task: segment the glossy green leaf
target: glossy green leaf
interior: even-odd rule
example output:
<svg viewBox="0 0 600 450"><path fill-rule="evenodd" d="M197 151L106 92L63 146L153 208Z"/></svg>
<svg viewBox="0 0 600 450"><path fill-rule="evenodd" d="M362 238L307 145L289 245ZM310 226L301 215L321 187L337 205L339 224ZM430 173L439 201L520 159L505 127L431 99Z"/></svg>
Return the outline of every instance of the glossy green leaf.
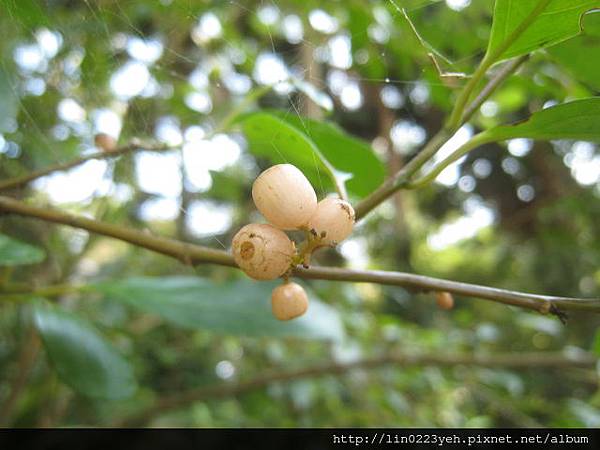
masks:
<svg viewBox="0 0 600 450"><path fill-rule="evenodd" d="M308 312L300 318L287 322L280 322L273 317L270 308L270 298L272 290L278 282L257 282L245 279L224 283L216 283L209 280L195 277L166 277L160 278L136 277L109 283L99 284L94 286L109 299L125 303L142 311L155 314L178 326L190 329L204 329L225 334L249 336L286 336L311 339L324 339L337 340L342 338L343 330L339 315L334 309L312 297Z"/></svg>
<svg viewBox="0 0 600 450"><path fill-rule="evenodd" d="M541 110L533 114L526 120L510 125L498 126L481 133L481 139L487 141L495 141L521 137L525 138L549 140L558 139L570 139L600 142L600 96L561 104Z"/></svg>
<svg viewBox="0 0 600 450"><path fill-rule="evenodd" d="M0 266L10 266L32 264L39 263L45 259L45 252L41 249L20 241L16 240L5 235L0 234Z"/></svg>
<svg viewBox="0 0 600 450"><path fill-rule="evenodd" d="M346 181L346 186L349 191L359 196L367 195L379 186L383 181L386 173L384 166L367 143L349 135L338 126L330 122L323 122L296 115L284 115L279 111L279 116L287 122L304 131L316 145L331 164L340 172L352 174L352 178Z"/></svg>
<svg viewBox="0 0 600 450"><path fill-rule="evenodd" d="M351 194L361 197L367 195L380 185L385 175L385 170L381 162L366 143L350 136L338 127L326 122L320 122L293 114L272 111L271 113L256 113L245 116L242 123L251 151L258 155L267 157L275 163L289 162L296 165L303 170L316 188L332 188L331 183L323 184L324 174L324 165L320 163L318 155L326 159L342 178L349 177L345 184Z"/></svg>
<svg viewBox="0 0 600 450"><path fill-rule="evenodd" d="M596 0L551 0L548 4L526 29L520 33L507 49L495 59L501 60L525 54L538 49L548 47L573 37L581 32L581 16L592 9L600 7L600 2ZM487 53L490 54L497 50L513 33L532 12L540 2L540 0L496 0L492 28Z"/></svg>
<svg viewBox="0 0 600 450"><path fill-rule="evenodd" d="M39 303L34 306L33 313L34 323L41 336L49 357L60 378L67 384L77 391L89 397L109 399L117 399L131 396L137 387L132 368L126 359L90 324L74 314L48 304Z"/></svg>
<svg viewBox="0 0 600 450"><path fill-rule="evenodd" d="M317 164L324 168L323 164L318 158L315 145L304 133L281 118L269 113L259 112L244 116L241 122L244 132L249 142L250 150L257 155L267 157L277 162L289 162L301 166L307 166L312 168Z"/></svg>
<svg viewBox="0 0 600 450"><path fill-rule="evenodd" d="M552 47L548 50L551 56L564 67L577 79L583 82L594 89L600 90L600 14L597 13L593 14L586 14L583 18L584 30L581 35Z"/></svg>

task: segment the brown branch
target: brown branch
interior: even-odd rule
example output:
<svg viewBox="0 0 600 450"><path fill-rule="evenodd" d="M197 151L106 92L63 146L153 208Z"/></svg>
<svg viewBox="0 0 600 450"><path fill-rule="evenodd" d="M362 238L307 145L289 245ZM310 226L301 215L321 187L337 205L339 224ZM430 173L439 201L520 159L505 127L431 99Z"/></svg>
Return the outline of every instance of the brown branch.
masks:
<svg viewBox="0 0 600 450"><path fill-rule="evenodd" d="M21 352L17 364L17 370L11 384L10 393L3 406L0 410L0 427L8 426L14 410L23 391L27 383L31 370L35 363L40 347L40 338L35 330L32 326L27 337L22 344Z"/></svg>
<svg viewBox="0 0 600 450"><path fill-rule="evenodd" d="M160 143L160 145L144 143L136 139L128 144L111 151L103 151L97 152L63 163L56 164L19 176L8 179L0 182L0 191L21 187L37 179L48 175L55 172L67 170L82 164L90 160L107 159L123 155L130 152L139 150L154 151L165 151L174 148Z"/></svg>
<svg viewBox="0 0 600 450"><path fill-rule="evenodd" d="M410 179L448 140L454 133L444 128L434 135L421 151L395 174L386 180L382 185L361 201L354 208L357 221L361 219L376 207L386 200L396 192L404 187Z"/></svg>
<svg viewBox="0 0 600 450"><path fill-rule="evenodd" d="M226 383L204 387L162 397L147 409L139 413L120 419L114 426L141 426L156 415L200 401L237 396L247 392L263 388L273 383L295 381L300 379L313 378L331 375L340 375L356 369L375 369L385 365L410 366L438 366L447 367L459 365L487 367L491 368L536 369L595 368L598 359L588 354L570 356L560 353L538 353L502 354L486 356L474 355L449 355L445 354L415 355L397 353L348 363L327 363L293 370L277 371L269 371L255 378L234 384Z"/></svg>
<svg viewBox="0 0 600 450"><path fill-rule="evenodd" d="M590 312L600 312L600 299L587 299L551 296L526 293L447 280L402 272L359 270L313 266L309 270L297 267L292 274L299 278L354 282L366 282L403 287L419 291L443 291L462 296L483 299L545 313L552 313L562 318L562 311L575 310L584 310ZM32 206L8 197L0 196L0 213L7 213L30 217L86 230L95 233L115 238L177 259L187 264L195 264L208 263L236 267L234 260L228 252L157 236L129 228L77 216L54 210Z"/></svg>

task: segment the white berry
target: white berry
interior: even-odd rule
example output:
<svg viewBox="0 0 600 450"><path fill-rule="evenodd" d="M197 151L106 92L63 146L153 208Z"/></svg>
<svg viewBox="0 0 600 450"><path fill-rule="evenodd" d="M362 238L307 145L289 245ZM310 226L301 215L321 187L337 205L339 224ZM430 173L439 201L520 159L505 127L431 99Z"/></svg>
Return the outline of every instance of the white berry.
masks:
<svg viewBox="0 0 600 450"><path fill-rule="evenodd" d="M352 232L355 220L355 215L354 210L348 202L337 198L326 198L319 202L315 213L308 222L308 229L321 239L321 243L325 245L335 245L341 242L349 236Z"/></svg>
<svg viewBox="0 0 600 450"><path fill-rule="evenodd" d="M295 245L284 232L268 224L250 224L243 227L234 237L232 243L232 252L236 263L249 277L259 280L270 280L282 276L289 268L295 252Z"/></svg>
<svg viewBox="0 0 600 450"><path fill-rule="evenodd" d="M308 308L308 298L306 292L298 283L289 282L275 288L272 293L271 303L272 305L272 314L279 320L285 321L293 319L304 314Z"/></svg>
<svg viewBox="0 0 600 450"><path fill-rule="evenodd" d="M291 230L305 227L310 218L316 210L317 204L316 194L310 182L299 169L290 164L280 164L271 167L260 174L253 184L252 191L252 197L257 208L270 223L278 228L285 230Z"/></svg>

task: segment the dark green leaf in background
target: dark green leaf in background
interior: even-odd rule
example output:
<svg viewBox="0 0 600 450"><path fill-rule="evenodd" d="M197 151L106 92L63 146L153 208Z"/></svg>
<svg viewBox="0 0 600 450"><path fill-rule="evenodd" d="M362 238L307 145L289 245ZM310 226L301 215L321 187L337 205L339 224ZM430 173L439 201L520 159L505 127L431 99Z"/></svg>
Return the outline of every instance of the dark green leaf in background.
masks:
<svg viewBox="0 0 600 450"><path fill-rule="evenodd" d="M573 37L581 32L580 20L582 15L591 9L600 7L600 0L552 0L530 25L496 60L501 60L525 54L541 48L548 47ZM499 47L535 8L541 0L496 0L491 34L487 52L489 54Z"/></svg>
<svg viewBox="0 0 600 450"><path fill-rule="evenodd" d="M96 289L105 294L106 298L125 303L143 311L158 315L176 325L190 329L204 329L226 334L249 336L295 337L310 339L325 339L338 340L343 337L343 328L338 314L334 309L312 297L308 312L300 318L287 322L277 321L272 315L270 308L271 291L276 286L276 282L258 282L244 279L220 284L202 278L177 276L160 278L138 277L95 285Z"/></svg>
<svg viewBox="0 0 600 450"><path fill-rule="evenodd" d="M45 259L45 252L41 249L20 241L11 238L5 235L0 234L0 266L10 266L32 264L39 263Z"/></svg>
<svg viewBox="0 0 600 450"><path fill-rule="evenodd" d="M266 157L277 163L292 163L309 174L316 169L325 172L325 166L318 155L318 150L313 142L303 133L283 120L269 113L260 112L246 115L242 121L243 130L249 143L249 148L254 154Z"/></svg>
<svg viewBox="0 0 600 450"><path fill-rule="evenodd" d="M323 122L296 115L285 115L281 112L278 112L279 117L301 130L311 139L331 164L339 171L354 175L345 183L348 190L358 196L366 196L381 184L385 176L385 169L382 163L367 143L348 134L338 126L330 122Z"/></svg>
<svg viewBox="0 0 600 450"><path fill-rule="evenodd" d="M365 196L378 187L383 180L385 173L383 165L367 144L348 135L338 127L326 122L320 122L296 115L279 112L266 113L262 112L246 115L241 122L251 150L255 154L267 157L275 163L287 162L298 166L308 177L316 188L320 188L325 174L324 167L319 158L324 157L342 177L346 174L351 177L345 182L349 192L359 197Z"/></svg>
<svg viewBox="0 0 600 450"><path fill-rule="evenodd" d="M54 306L40 302L35 305L33 311L34 324L41 336L49 357L59 376L63 381L77 391L89 397L108 399L117 399L131 396L137 387L132 368L128 362L93 326L74 314L60 309Z"/></svg>

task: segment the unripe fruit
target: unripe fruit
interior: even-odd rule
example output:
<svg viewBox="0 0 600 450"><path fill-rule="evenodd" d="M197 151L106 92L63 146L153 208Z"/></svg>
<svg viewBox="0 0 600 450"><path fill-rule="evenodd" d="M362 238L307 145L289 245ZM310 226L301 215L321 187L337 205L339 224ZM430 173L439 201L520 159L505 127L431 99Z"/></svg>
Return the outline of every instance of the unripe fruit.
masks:
<svg viewBox="0 0 600 450"><path fill-rule="evenodd" d="M275 288L272 293L271 303L273 315L279 320L285 321L293 319L302 315L305 313L308 307L308 298L306 292L298 283L289 282Z"/></svg>
<svg viewBox="0 0 600 450"><path fill-rule="evenodd" d="M280 164L271 167L260 174L253 184L252 191L252 197L257 208L266 219L273 225L284 230L298 229L305 226L317 208L317 197L312 185L300 170L291 164Z"/></svg>
<svg viewBox="0 0 600 450"><path fill-rule="evenodd" d="M115 139L111 136L107 134L103 133L99 133L94 136L94 142L96 146L103 151L110 152L114 151L117 147L117 143Z"/></svg>
<svg viewBox="0 0 600 450"><path fill-rule="evenodd" d="M318 203L316 211L309 221L308 225L308 229L321 239L322 245L334 245L339 243L345 239L351 234L355 220L355 212L351 205L346 201L336 198L326 198Z"/></svg>
<svg viewBox="0 0 600 450"><path fill-rule="evenodd" d="M448 310L453 308L454 304L454 300L452 295L448 292L443 291L441 292L437 291L439 292L436 292L436 302L439 308L444 310Z"/></svg>
<svg viewBox="0 0 600 450"><path fill-rule="evenodd" d="M295 252L295 245L284 232L268 224L250 224L243 227L234 237L232 243L232 250L235 261L242 270L250 277L259 280L270 280L282 276L289 268Z"/></svg>

